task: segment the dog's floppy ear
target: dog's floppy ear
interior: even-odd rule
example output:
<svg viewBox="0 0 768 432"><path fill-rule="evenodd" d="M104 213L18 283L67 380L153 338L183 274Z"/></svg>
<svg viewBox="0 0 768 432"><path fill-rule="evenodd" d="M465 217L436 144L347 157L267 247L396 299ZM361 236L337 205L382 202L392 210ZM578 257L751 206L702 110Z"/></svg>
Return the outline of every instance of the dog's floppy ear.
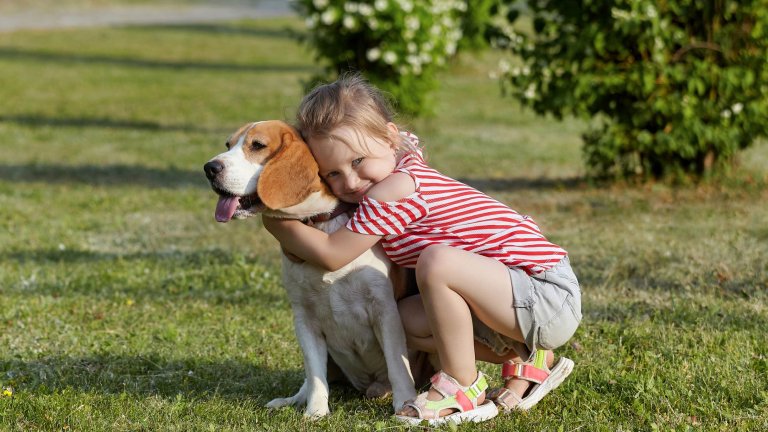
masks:
<svg viewBox="0 0 768 432"><path fill-rule="evenodd" d="M258 194L263 203L270 209L277 210L299 204L309 196L312 192L320 190L322 186L318 173L318 166L306 144L294 133L286 131L282 133L280 149L276 153L266 164L259 178L257 189Z"/></svg>

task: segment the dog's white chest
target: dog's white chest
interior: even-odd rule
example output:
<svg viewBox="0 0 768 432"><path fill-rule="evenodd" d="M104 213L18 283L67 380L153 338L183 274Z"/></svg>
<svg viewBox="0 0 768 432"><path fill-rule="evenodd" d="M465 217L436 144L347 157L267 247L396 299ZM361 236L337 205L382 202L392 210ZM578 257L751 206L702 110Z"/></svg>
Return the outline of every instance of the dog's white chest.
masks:
<svg viewBox="0 0 768 432"><path fill-rule="evenodd" d="M293 262L283 257L283 282L295 313L303 315L306 324L321 333L327 342L328 352L356 387L362 390L374 381L387 379L387 365L379 342L373 330L372 321L380 318L381 308L394 302L392 289L388 274L390 265L380 247L376 246L346 266L334 272L327 272L309 264ZM336 220L317 227L324 230L333 228L340 222ZM337 219L346 220L346 216Z"/></svg>

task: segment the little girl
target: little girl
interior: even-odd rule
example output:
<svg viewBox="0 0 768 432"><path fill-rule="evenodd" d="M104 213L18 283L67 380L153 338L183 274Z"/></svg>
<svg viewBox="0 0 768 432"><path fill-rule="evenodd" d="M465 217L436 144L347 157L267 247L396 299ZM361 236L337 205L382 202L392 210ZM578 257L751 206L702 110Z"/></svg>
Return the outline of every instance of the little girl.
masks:
<svg viewBox="0 0 768 432"><path fill-rule="evenodd" d="M358 75L346 75L333 83L317 87L302 100L297 116L297 125L319 165L319 173L340 200L360 205L344 229L328 234L293 220L263 219L264 225L280 242L286 252L331 271L343 266L380 241L392 262L414 269L420 295L405 298L398 304L410 348L437 353L442 371L431 378L431 388L403 407L396 418L416 425L426 418L430 424L488 420L498 413L495 403L504 410L528 409L561 383L572 370L573 361L562 357L555 363L551 350L562 345L573 335L581 319L579 286L564 249L547 241L533 220L468 186L439 173L425 163L415 135L399 131L387 102L380 92ZM486 396L488 385L483 374L476 369L475 358L503 364L504 387Z"/></svg>

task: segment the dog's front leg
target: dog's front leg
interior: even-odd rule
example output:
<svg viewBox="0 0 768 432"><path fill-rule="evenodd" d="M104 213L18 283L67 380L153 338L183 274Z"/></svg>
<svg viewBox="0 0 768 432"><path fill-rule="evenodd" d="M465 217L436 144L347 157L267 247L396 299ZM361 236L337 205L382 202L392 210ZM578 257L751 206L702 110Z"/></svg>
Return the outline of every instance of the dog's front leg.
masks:
<svg viewBox="0 0 768 432"><path fill-rule="evenodd" d="M327 380L327 348L325 339L314 328L312 333L307 333L298 337L304 354L304 360L307 388L307 403L304 415L308 417L317 418L327 415L329 412L329 388Z"/></svg>
<svg viewBox="0 0 768 432"><path fill-rule="evenodd" d="M267 405L271 409L291 405L300 405L306 403L305 416L313 418L317 418L327 415L329 411L328 403L329 391L326 375L327 369L327 348L325 340L320 333L317 327L307 322L303 312L294 307L294 318L295 332L304 357L305 379L299 391L293 397L272 399Z"/></svg>
<svg viewBox="0 0 768 432"><path fill-rule="evenodd" d="M399 313L396 304L390 300L382 304L381 315L377 321L375 330L385 356L387 367L388 376L392 389L394 410L398 410L408 400L417 398L407 353L406 340Z"/></svg>

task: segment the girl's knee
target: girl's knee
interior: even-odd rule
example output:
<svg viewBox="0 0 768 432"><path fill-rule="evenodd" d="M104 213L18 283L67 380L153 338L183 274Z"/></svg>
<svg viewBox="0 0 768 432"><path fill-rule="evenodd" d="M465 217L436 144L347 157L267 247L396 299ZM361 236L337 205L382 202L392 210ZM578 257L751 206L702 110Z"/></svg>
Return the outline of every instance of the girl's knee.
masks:
<svg viewBox="0 0 768 432"><path fill-rule="evenodd" d="M451 248L449 246L437 245L430 245L421 252L416 264L416 277L420 290L425 283L429 281L433 281L443 273L445 269L445 264L448 258L447 256L450 252Z"/></svg>

